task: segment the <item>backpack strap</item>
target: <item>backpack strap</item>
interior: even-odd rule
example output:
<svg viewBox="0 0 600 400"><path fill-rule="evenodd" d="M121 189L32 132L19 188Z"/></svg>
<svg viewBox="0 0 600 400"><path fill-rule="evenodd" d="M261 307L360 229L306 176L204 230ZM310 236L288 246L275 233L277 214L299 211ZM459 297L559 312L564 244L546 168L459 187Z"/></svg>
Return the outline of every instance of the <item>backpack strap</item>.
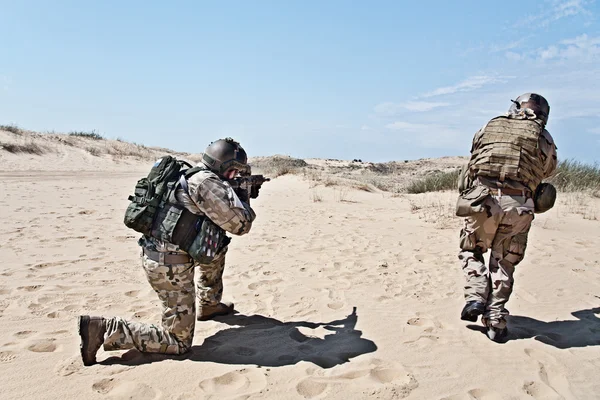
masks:
<svg viewBox="0 0 600 400"><path fill-rule="evenodd" d="M187 183L187 179L189 179L192 175L204 169L201 167L191 167L184 171L181 175L179 179L178 184L183 188L185 192L189 195L189 188Z"/></svg>

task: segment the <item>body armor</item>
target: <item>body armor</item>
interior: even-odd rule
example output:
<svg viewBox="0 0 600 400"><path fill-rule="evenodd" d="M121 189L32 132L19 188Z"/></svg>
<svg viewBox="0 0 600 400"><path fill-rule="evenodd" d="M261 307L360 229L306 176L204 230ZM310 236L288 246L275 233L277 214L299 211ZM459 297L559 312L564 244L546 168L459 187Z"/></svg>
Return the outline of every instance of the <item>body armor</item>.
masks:
<svg viewBox="0 0 600 400"><path fill-rule="evenodd" d="M507 116L501 116L493 119L478 133L473 142L468 170L469 176L473 179L479 176L496 179L502 182L508 179L525 184L533 193L544 178L542 155L539 145L539 138L544 130L542 122L537 119L524 119Z"/></svg>

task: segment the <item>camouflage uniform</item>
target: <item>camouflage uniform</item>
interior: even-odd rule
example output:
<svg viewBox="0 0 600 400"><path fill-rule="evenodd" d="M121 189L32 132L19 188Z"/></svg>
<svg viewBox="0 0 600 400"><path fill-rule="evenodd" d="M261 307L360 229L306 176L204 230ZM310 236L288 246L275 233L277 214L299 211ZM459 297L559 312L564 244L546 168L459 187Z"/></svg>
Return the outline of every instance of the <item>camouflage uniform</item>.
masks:
<svg viewBox="0 0 600 400"><path fill-rule="evenodd" d="M503 329L506 325L505 317L509 312L503 307L509 299L513 289L515 267L524 257L529 229L534 218L534 202L530 196L501 194L501 188L498 194L487 197L483 203L482 211L465 218L465 225L460 234L460 251L459 256L466 281L464 291L465 301L480 301L487 305L483 316L488 326ZM538 145L542 155L541 166L545 178L552 175L557 166L556 148L549 132L544 129L538 140ZM508 179L502 182L497 179L478 176L472 184L482 185L492 188L502 187L525 191L529 190L524 184ZM489 268L485 265L483 254L491 249ZM479 136L484 127L475 136L474 142Z"/></svg>
<svg viewBox="0 0 600 400"><path fill-rule="evenodd" d="M142 262L148 281L159 297L163 306L162 322L160 326L128 321L118 317L107 318L104 345L104 350L118 350L134 348L144 352L154 352L170 354L181 354L190 350L192 343L196 318L195 295L201 305L215 305L220 302L223 290L222 277L227 249L225 245L211 263L204 265L198 264L191 259L188 263L167 265L163 262L150 260L142 251ZM188 178L188 192L180 188L176 194L177 200L193 213L206 216L226 231L236 235L242 235L249 232L255 216L254 212L247 203L242 202L227 182L223 182L219 177L206 168ZM188 255L175 245L145 236L139 242L142 248L161 254L175 254ZM200 274L196 291L194 285L194 270L197 265Z"/></svg>

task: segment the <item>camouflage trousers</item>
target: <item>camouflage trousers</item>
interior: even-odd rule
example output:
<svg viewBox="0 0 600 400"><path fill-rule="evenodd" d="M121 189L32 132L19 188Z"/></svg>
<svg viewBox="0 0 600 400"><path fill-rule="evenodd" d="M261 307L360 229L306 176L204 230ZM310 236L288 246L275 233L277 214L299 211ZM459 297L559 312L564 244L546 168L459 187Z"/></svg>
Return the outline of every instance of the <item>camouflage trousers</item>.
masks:
<svg viewBox="0 0 600 400"><path fill-rule="evenodd" d="M465 218L465 225L460 234L460 251L459 256L466 281L464 288L465 301L480 301L486 304L486 310L483 316L487 321L487 325L503 329L506 325L505 317L509 313L504 307L509 299L513 289L515 266L521 262L524 257L527 244L527 238L531 223L534 217L533 212L532 201L522 196L491 196L484 201L484 211ZM486 265L483 254L492 249L488 268Z"/></svg>
<svg viewBox="0 0 600 400"><path fill-rule="evenodd" d="M104 339L104 350L122 350L134 348L142 352L148 352L170 354L183 354L191 349L194 333L196 317L196 294L200 305L214 305L220 302L223 290L222 278L227 248L224 248L210 264L202 265L196 265L192 263L167 265L151 260L146 256L142 254L142 264L149 283L157 294L162 303L162 320L160 326L138 322L128 321L120 317L106 318L106 331ZM194 285L194 277L195 267L198 267L199 277L196 291Z"/></svg>
<svg viewBox="0 0 600 400"><path fill-rule="evenodd" d="M210 264L198 264L197 266L198 278L196 288L196 294L199 306L209 306L216 305L221 301L223 292L223 283L222 278L225 265L225 258L228 248L224 247L217 255Z"/></svg>

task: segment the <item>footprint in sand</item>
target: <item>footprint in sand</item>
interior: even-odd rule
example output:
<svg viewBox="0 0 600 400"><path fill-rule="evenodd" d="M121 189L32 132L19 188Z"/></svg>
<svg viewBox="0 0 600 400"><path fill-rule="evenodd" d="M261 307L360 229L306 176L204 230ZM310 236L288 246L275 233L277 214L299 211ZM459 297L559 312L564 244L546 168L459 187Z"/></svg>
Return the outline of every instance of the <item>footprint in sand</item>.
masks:
<svg viewBox="0 0 600 400"><path fill-rule="evenodd" d="M479 400L502 400L504 397L498 393L488 389L476 388L468 391L467 393L454 395L446 397L441 398L440 400L474 400L472 399Z"/></svg>
<svg viewBox="0 0 600 400"><path fill-rule="evenodd" d="M13 361L17 358L17 354L13 352L9 351L2 351L4 352L0 352L0 363L8 363Z"/></svg>
<svg viewBox="0 0 600 400"><path fill-rule="evenodd" d="M84 367L81 361L81 357L79 356L74 356L67 359L63 360L56 365L54 369L55 373L60 376L68 376L78 372L82 371Z"/></svg>
<svg viewBox="0 0 600 400"><path fill-rule="evenodd" d="M328 384L325 382L317 381L311 378L307 378L297 384L296 387L298 394L305 398L313 398L318 396L324 393L328 387Z"/></svg>
<svg viewBox="0 0 600 400"><path fill-rule="evenodd" d="M34 352L53 352L57 350L58 349L57 345L52 341L54 340L42 340L27 347L28 350Z"/></svg>
<svg viewBox="0 0 600 400"><path fill-rule="evenodd" d="M42 285L33 285L29 286L24 286L16 288L19 290L30 292L36 291L42 288L44 286Z"/></svg>
<svg viewBox="0 0 600 400"><path fill-rule="evenodd" d="M223 396L234 396L238 397L247 396L260 391L267 386L266 378L261 370L257 369L243 369L229 372L219 376L203 380L199 384L200 389L210 398L220 398Z"/></svg>
<svg viewBox="0 0 600 400"><path fill-rule="evenodd" d="M536 362L538 367L538 375L541 381L526 381L522 388L525 393L537 399L556 398L572 398L573 396L569 389L569 382L565 376L566 372L565 369L554 357L547 353L536 349L527 348L523 351Z"/></svg>
<svg viewBox="0 0 600 400"><path fill-rule="evenodd" d="M127 381L121 381L115 378L106 378L95 382L92 386L92 390L102 395L108 395L113 398L136 400L145 400L158 398L161 395L156 390L149 386L144 384Z"/></svg>
<svg viewBox="0 0 600 400"><path fill-rule="evenodd" d="M342 387L351 384L364 389L362 393L374 398L405 398L419 385L416 379L400 363L391 363L377 359L360 363L345 364L334 370L327 371L311 369L307 370L308 377L301 380L296 386L297 392L304 398L327 397L327 393L336 391L336 386Z"/></svg>
<svg viewBox="0 0 600 400"><path fill-rule="evenodd" d="M17 332L12 336L14 336L20 339L22 338L26 338L36 333L36 331L32 331L26 330L25 331L21 331Z"/></svg>
<svg viewBox="0 0 600 400"><path fill-rule="evenodd" d="M98 393L102 394L106 394L113 390L116 385L117 385L117 381L113 378L106 378L94 383L92 386L92 390L93 390Z"/></svg>
<svg viewBox="0 0 600 400"><path fill-rule="evenodd" d="M327 304L328 308L335 310L338 310L344 307L345 307L345 303L341 302L333 302Z"/></svg>
<svg viewBox="0 0 600 400"><path fill-rule="evenodd" d="M443 325L435 318L427 316L417 312L417 316L407 320L407 324L416 328L407 330L407 333L412 334L412 338L407 339L404 343L409 344L418 342L422 339L426 339L428 344L431 341L437 341L440 339L438 331L443 330ZM416 331L417 326L420 330L420 333Z"/></svg>

